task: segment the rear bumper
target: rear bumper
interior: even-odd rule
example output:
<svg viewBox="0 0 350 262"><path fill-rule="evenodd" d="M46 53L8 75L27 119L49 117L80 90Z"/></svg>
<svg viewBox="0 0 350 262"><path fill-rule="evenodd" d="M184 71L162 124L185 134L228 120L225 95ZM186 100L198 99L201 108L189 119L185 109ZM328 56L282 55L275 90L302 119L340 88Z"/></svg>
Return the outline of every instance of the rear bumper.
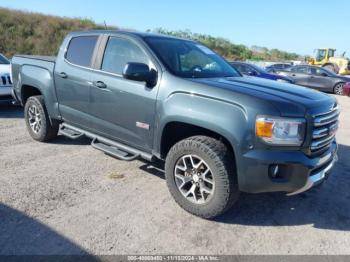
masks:
<svg viewBox="0 0 350 262"><path fill-rule="evenodd" d="M289 195L294 195L306 191L327 179L332 170L337 159L337 143L334 141L329 149L319 157L312 157L308 156L301 151L282 151L260 150L253 150L244 155L238 162L238 179L240 190L244 192L252 193L275 192L285 192ZM279 175L276 179L271 177L270 170L273 165L279 165Z"/></svg>

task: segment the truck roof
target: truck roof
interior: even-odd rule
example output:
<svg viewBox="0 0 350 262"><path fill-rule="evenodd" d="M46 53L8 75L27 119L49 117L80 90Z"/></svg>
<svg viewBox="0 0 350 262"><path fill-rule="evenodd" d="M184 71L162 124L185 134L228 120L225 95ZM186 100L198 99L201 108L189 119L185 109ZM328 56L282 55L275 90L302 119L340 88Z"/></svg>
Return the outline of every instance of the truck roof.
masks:
<svg viewBox="0 0 350 262"><path fill-rule="evenodd" d="M153 37L167 38L172 39L177 39L181 40L192 41L192 40L182 38L168 35L165 35L157 33L152 33L135 31L121 30L89 30L87 31L78 31L69 33L70 36L75 36L88 35L92 33L95 34L122 34L140 37L142 38L154 36Z"/></svg>

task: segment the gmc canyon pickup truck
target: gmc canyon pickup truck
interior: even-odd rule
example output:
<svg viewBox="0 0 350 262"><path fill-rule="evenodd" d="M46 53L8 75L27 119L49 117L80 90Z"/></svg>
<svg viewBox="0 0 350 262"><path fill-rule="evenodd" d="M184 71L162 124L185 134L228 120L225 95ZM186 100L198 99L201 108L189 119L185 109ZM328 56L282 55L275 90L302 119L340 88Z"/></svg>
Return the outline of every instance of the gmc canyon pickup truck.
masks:
<svg viewBox="0 0 350 262"><path fill-rule="evenodd" d="M165 162L165 175L168 188L176 202L184 209L193 214L205 218L213 218L225 212L237 201L240 192L256 193L281 191L293 196L323 182L328 176L337 158L337 147L335 136L338 126L339 109L335 98L303 87L250 77L244 77L213 51L197 42L160 35L133 32L111 31L72 32L65 39L56 58L17 55L13 59L12 70L16 98L25 107L25 122L32 138L39 141L47 141L54 138L59 134L75 139L84 136L91 138L93 147L117 158L128 161L140 158L150 161L160 160Z"/></svg>

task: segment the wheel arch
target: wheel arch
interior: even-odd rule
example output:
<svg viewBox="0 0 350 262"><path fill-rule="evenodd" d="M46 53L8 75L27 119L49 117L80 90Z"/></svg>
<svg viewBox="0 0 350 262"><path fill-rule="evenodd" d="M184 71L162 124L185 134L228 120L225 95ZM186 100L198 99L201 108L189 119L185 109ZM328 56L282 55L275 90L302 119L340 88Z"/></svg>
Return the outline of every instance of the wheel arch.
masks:
<svg viewBox="0 0 350 262"><path fill-rule="evenodd" d="M38 87L30 85L25 84L21 86L21 102L23 106L24 106L29 97L33 96L42 95L42 91Z"/></svg>
<svg viewBox="0 0 350 262"><path fill-rule="evenodd" d="M223 133L219 131L206 128L202 126L193 124L186 122L175 121L171 121L165 125L161 134L160 145L160 156L163 160L173 145L182 140L194 136L207 136L222 141L232 152L235 157L235 147L227 136Z"/></svg>
<svg viewBox="0 0 350 262"><path fill-rule="evenodd" d="M44 102L47 110L49 114L50 118L56 119L60 119L60 116L58 108L58 100L56 94L55 86L53 77L53 73L49 71L49 69L37 66L31 65L23 65L20 70L19 77L18 85L17 86L20 90L20 97L22 106L24 106L28 98L33 95L42 95L44 98Z"/></svg>

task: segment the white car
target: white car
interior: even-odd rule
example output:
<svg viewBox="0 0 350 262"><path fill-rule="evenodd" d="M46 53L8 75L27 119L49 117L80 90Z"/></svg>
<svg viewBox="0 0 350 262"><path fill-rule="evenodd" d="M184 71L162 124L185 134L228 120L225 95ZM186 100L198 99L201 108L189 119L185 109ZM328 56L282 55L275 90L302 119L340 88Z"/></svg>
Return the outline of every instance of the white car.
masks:
<svg viewBox="0 0 350 262"><path fill-rule="evenodd" d="M11 73L11 64L9 60L4 56L0 53L0 101L12 101L13 99L12 93L13 87Z"/></svg>

